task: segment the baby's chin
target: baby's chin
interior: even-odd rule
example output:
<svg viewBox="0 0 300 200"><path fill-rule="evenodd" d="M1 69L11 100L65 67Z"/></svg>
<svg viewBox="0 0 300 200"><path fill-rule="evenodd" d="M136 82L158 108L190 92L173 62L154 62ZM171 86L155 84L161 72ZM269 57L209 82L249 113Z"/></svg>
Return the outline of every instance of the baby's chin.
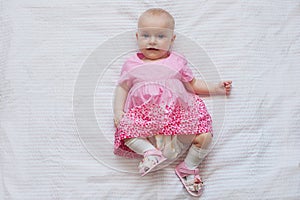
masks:
<svg viewBox="0 0 300 200"><path fill-rule="evenodd" d="M165 58L168 56L165 54L160 54L162 53L157 54L151 53L148 53L144 54L145 58L151 60L156 60Z"/></svg>

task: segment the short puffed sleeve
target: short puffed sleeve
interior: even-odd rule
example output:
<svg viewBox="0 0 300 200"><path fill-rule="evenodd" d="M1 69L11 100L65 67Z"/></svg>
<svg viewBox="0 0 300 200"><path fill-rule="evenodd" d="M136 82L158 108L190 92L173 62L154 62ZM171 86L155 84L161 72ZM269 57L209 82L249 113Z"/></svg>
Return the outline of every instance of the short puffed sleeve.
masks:
<svg viewBox="0 0 300 200"><path fill-rule="evenodd" d="M123 65L121 70L120 77L118 81L118 85L122 86L123 87L128 89L132 87L133 78L130 74L129 72L131 69L133 65L133 63L129 60L127 60Z"/></svg>
<svg viewBox="0 0 300 200"><path fill-rule="evenodd" d="M191 69L188 65L188 63L186 59L182 57L180 57L180 62L178 63L181 63L181 67L180 71L181 79L182 82L188 82L192 81L194 77L193 73Z"/></svg>

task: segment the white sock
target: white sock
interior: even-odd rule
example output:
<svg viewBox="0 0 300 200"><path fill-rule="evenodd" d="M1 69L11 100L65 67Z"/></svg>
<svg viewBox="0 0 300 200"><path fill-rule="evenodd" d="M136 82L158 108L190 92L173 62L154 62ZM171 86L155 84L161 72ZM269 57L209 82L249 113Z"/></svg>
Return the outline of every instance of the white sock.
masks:
<svg viewBox="0 0 300 200"><path fill-rule="evenodd" d="M138 154L143 155L146 151L156 149L147 139L143 138L131 138L126 141L125 144L127 146L132 150Z"/></svg>
<svg viewBox="0 0 300 200"><path fill-rule="evenodd" d="M208 152L208 150L206 149L199 148L194 145L192 145L189 150L187 155L184 161L187 167L192 170L197 168L203 160L207 154Z"/></svg>
<svg viewBox="0 0 300 200"><path fill-rule="evenodd" d="M143 138L133 138L126 141L125 144L127 146L132 150L138 154L143 155L144 157L144 153L147 151L151 150L156 149L147 139ZM147 160L156 163L159 157L154 155L153 155L148 155L147 158ZM143 163L143 161L140 162Z"/></svg>
<svg viewBox="0 0 300 200"><path fill-rule="evenodd" d="M185 163L188 168L189 169L193 170L197 168L203 160L207 154L208 152L208 150L206 149L199 148L194 145L192 145L189 150L187 155L184 161ZM185 178L188 180L194 179L194 175L190 175Z"/></svg>

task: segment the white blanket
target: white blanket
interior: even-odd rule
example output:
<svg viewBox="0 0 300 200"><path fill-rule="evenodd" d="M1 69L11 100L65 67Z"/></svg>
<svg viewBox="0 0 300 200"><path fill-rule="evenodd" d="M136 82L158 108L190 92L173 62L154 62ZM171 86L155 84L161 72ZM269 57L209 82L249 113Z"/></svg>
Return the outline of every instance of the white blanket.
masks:
<svg viewBox="0 0 300 200"><path fill-rule="evenodd" d="M205 189L200 199L253 199L300 199L300 95L299 91L300 61L300 5L298 0L274 1L203 0L199 1L143 1L55 0L51 1L27 0L2 1L0 5L1 20L0 89L0 152L0 199L7 200L74 199L194 199L187 194L174 172L174 168L182 158L160 170L144 177L136 173L138 160L129 160L112 155L114 132L112 110L113 91L123 59L136 49L134 32L139 14L148 8L159 7L166 9L175 17L178 37L173 48L187 55L190 60L196 75L209 81L233 80L233 88L231 96L227 98L217 97L204 97L214 121L215 140L209 155L200 166L201 175L205 184Z"/></svg>

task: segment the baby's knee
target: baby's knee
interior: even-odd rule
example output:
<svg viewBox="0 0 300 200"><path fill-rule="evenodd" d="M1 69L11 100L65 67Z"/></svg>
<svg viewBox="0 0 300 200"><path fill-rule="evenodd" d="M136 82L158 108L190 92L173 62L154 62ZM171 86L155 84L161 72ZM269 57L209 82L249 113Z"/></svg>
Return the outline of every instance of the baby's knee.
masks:
<svg viewBox="0 0 300 200"><path fill-rule="evenodd" d="M201 134L196 136L193 141L193 144L199 148L205 148L211 143L212 139L212 134L210 133L203 133Z"/></svg>

